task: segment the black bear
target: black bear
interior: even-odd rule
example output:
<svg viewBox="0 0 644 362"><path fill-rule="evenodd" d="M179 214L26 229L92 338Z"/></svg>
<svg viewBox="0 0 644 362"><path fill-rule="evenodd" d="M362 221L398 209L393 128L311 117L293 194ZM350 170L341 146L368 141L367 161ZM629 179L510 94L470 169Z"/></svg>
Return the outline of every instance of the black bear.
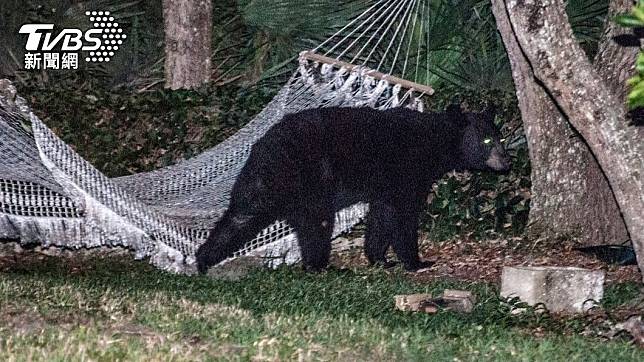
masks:
<svg viewBox="0 0 644 362"><path fill-rule="evenodd" d="M345 206L342 200L367 202L369 206L365 239L365 252L371 264L388 264L386 253L390 245L406 269L411 271L429 266L418 257L418 227L419 215L433 183L451 170L477 170L508 171L510 163L493 123L493 111L478 113L461 112L460 107L451 107L444 113L422 113L404 108L397 108L381 111L368 108L343 108L335 107L307 110L286 116L253 145L250 155L233 187L229 208L197 252L198 269L201 273L230 256L272 222L285 219L296 231L304 266L308 270L320 270L328 265L335 211Z"/></svg>

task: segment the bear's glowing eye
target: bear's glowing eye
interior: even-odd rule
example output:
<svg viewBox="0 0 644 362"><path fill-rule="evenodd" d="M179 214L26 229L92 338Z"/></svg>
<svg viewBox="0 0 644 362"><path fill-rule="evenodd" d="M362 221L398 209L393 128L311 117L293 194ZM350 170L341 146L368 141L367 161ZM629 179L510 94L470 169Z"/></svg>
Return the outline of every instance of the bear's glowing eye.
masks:
<svg viewBox="0 0 644 362"><path fill-rule="evenodd" d="M505 138L501 138L500 141L500 142L504 142L507 140Z"/></svg>
<svg viewBox="0 0 644 362"><path fill-rule="evenodd" d="M492 141L492 139L490 138L485 138L483 141L484 144L490 144Z"/></svg>

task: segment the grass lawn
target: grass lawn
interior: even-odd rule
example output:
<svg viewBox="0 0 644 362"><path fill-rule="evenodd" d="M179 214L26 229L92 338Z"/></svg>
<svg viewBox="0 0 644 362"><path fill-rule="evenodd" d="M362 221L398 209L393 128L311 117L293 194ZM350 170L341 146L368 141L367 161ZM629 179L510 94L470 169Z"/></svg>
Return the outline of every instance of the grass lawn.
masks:
<svg viewBox="0 0 644 362"><path fill-rule="evenodd" d="M24 257L25 253L0 260L0 360L94 360L101 361L124 360L411 360L458 361L462 360L623 361L644 361L644 351L631 345L627 336L605 341L593 334L584 337L580 332L601 328L590 317L561 318L529 312L518 316L510 315L509 306L497 299L497 288L494 284L438 281L420 283L399 270L388 271L362 267L347 271L331 271L320 274L306 274L297 267L287 267L272 271L258 270L238 281L215 280L207 277L186 277L161 272L143 262L130 261L123 257L100 257L68 259L43 256ZM443 311L434 315L405 313L394 310L393 295L420 292L441 293L446 287L473 290L480 301L472 314L464 315ZM637 295L637 285L628 283L608 286L605 304L607 311L616 309Z"/></svg>

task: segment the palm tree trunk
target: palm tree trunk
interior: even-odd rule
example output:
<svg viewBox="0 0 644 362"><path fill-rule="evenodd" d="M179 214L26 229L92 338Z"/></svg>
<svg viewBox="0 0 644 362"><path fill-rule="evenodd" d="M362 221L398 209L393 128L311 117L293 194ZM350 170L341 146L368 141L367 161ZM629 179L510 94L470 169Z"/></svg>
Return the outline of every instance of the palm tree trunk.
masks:
<svg viewBox="0 0 644 362"><path fill-rule="evenodd" d="M165 70L166 88L177 89L194 89L209 81L211 74L211 45L212 23L212 5L211 0L163 0L163 10L165 37Z"/></svg>

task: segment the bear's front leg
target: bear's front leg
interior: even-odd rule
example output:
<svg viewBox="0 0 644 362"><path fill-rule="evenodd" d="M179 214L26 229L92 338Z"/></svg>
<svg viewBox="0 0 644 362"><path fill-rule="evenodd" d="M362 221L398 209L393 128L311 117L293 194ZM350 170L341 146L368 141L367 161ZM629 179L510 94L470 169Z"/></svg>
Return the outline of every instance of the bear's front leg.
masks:
<svg viewBox="0 0 644 362"><path fill-rule="evenodd" d="M196 254L198 273L205 274L208 268L219 263L230 256L236 251L240 249L245 243L253 238L263 228L275 219L267 214L260 215L240 212L234 207L230 207L210 233L205 243L200 246Z"/></svg>
<svg viewBox="0 0 644 362"><path fill-rule="evenodd" d="M295 230L300 248L303 265L306 271L317 272L324 270L328 266L331 250L331 240L333 229L335 216L332 202L328 201L317 202L311 201L294 213L287 221Z"/></svg>
<svg viewBox="0 0 644 362"><path fill-rule="evenodd" d="M396 237L392 239L392 247L394 251L403 264L404 268L408 271L415 271L430 267L433 263L426 261L421 261L419 257L418 240L418 224L420 209L408 204L397 208L395 219L398 220L399 229Z"/></svg>
<svg viewBox="0 0 644 362"><path fill-rule="evenodd" d="M415 201L396 201L388 202L380 200L369 202L370 207L365 238L365 253L371 264L380 265L387 267L394 265L394 263L386 259L387 248L391 245L406 270L413 271L429 267L431 262L420 261L418 247L418 223L420 208Z"/></svg>

